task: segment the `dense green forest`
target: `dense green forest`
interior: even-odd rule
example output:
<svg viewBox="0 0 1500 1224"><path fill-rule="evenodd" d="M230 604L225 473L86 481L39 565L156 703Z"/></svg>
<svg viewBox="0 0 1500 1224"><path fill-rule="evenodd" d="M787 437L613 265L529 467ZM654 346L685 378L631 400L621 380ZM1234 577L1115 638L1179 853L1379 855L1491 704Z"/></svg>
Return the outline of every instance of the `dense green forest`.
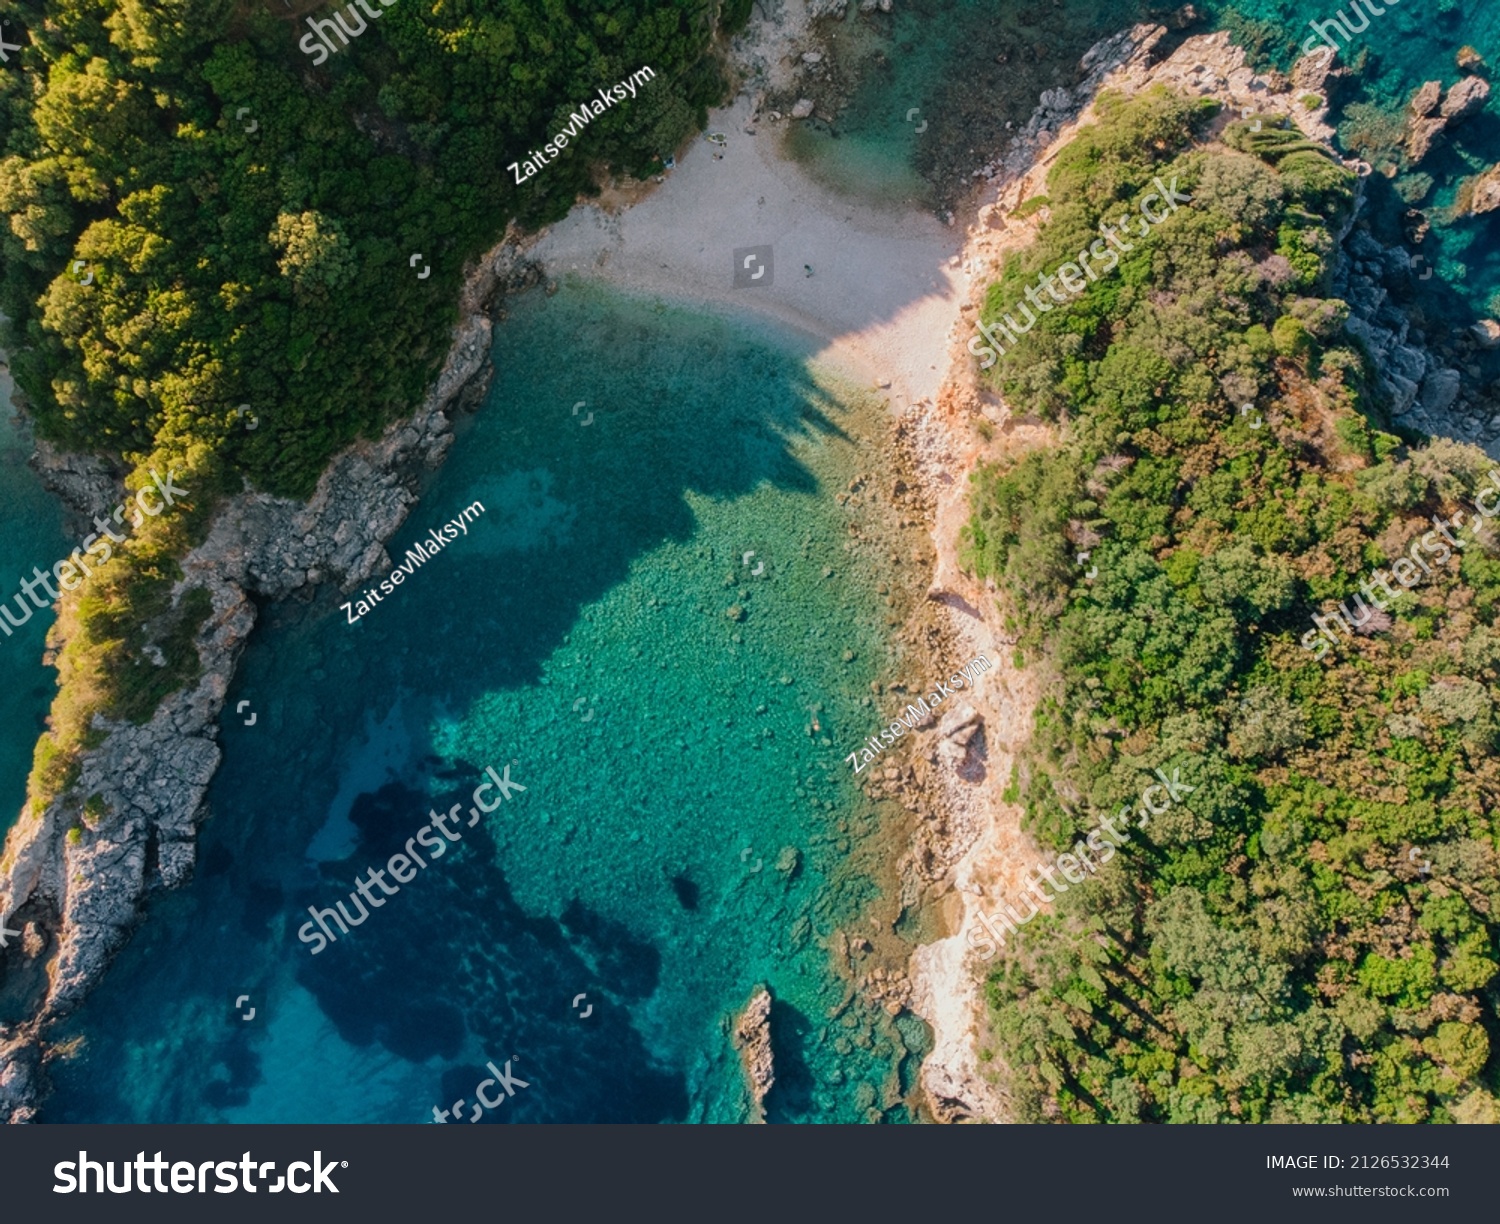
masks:
<svg viewBox="0 0 1500 1224"><path fill-rule="evenodd" d="M0 308L8 318L14 372L42 435L67 448L109 455L133 489L172 468L192 495L190 510L150 520L62 608L61 694L39 756L40 795L55 793L96 709L142 719L196 667L191 649L179 649L164 669L143 660L148 631L184 644L207 611L202 600L172 600L176 560L205 527L216 498L248 487L305 497L333 452L414 409L447 351L463 265L498 240L511 218L530 225L556 219L611 166L643 176L699 125L728 87L716 41L721 23L744 24L748 6L700 0L369 0L361 7L295 0L0 0L8 41L25 43L0 74ZM518 188L508 164L543 146L578 106L646 66L656 78L597 117L540 173ZM318 21L349 9L345 23L368 28L317 62L299 45Z"/></svg>
<svg viewBox="0 0 1500 1224"><path fill-rule="evenodd" d="M1049 858L1138 796L1159 767L1197 788L1012 938L991 966L992 1030L981 1053L998 1058L1023 1118L1075 1121L1498 1121L1496 1098L1497 735L1500 569L1494 551L1473 543L1319 657L1299 643L1312 624L1456 509L1468 511L1493 465L1474 447L1389 433L1369 392L1368 359L1342 331L1347 305L1326 296L1335 240L1353 209L1353 176L1294 131L1237 122L1209 140L1212 104L1159 93L1101 101L1101 123L1082 132L1050 170L1041 234L989 290L985 320L1013 309L1039 271L1055 272L1164 177L1194 196L1071 303L1049 311L986 373L1016 413L1035 412L1056 423L1057 445L976 472L965 563L998 581L1027 665L1042 669L1044 694L1009 792Z"/></svg>

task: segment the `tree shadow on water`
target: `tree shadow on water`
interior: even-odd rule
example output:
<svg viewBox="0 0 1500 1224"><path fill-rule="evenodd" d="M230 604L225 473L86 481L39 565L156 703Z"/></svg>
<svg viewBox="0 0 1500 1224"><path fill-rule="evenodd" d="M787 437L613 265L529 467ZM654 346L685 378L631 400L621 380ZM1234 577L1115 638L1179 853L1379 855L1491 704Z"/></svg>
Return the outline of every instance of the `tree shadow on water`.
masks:
<svg viewBox="0 0 1500 1224"><path fill-rule="evenodd" d="M461 429L461 438L410 520L388 549L395 558L478 499L485 509L443 553L441 574L401 592L406 616L420 612L424 629L413 643L410 624L385 614L370 618L368 628L396 650L410 643L420 649L425 673L442 677L445 694L460 703L497 688L532 685L585 608L629 576L636 560L669 542L683 543L699 530L689 497L729 501L766 486L811 497L818 481L793 450L811 440L851 441L836 419L842 409L805 366L816 346L804 337L789 334L779 346L722 320L591 291L552 299L526 298L496 335L496 379L481 415ZM525 355L557 346L556 335L570 338L567 359L539 366Z"/></svg>
<svg viewBox="0 0 1500 1224"><path fill-rule="evenodd" d="M684 1075L658 1066L632 1022L628 1005L646 1000L658 985L660 955L653 946L575 902L562 920L528 914L518 905L495 858L495 845L481 823L470 829L461 819L461 837L355 928L303 965L297 978L316 998L345 1041L358 1045L378 1044L415 1063L436 1057L450 1064L476 1045L498 1066L515 1059L514 1073L529 1084L483 1121L659 1122L683 1120L689 1108ZM465 796L456 792L430 804L424 795L393 783L355 803L360 845L348 859L324 866L325 883L298 899L299 906L349 903L347 882L370 866L382 867L415 831L417 815L430 806L440 811ZM471 1069L471 1053L457 1073L452 1067L434 1074L433 1099L437 1103ZM589 1015L571 1005L580 993L587 994Z"/></svg>

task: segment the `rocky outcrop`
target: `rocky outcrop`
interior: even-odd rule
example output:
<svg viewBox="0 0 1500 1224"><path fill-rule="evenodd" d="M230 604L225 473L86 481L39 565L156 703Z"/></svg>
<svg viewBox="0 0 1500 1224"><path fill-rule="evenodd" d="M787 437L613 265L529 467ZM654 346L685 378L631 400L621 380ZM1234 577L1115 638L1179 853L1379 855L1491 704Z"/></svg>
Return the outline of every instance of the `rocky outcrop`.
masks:
<svg viewBox="0 0 1500 1224"><path fill-rule="evenodd" d="M1440 108L1440 113L1452 126L1478 113L1484 106L1490 94L1490 86L1483 78L1472 76L1462 80L1449 91Z"/></svg>
<svg viewBox="0 0 1500 1224"><path fill-rule="evenodd" d="M1410 110L1415 117L1426 118L1435 115L1439 108L1443 94L1442 84L1436 80L1424 84L1416 91L1410 103Z"/></svg>
<svg viewBox="0 0 1500 1224"><path fill-rule="evenodd" d="M124 472L100 456L63 452L44 440L33 439L35 454L32 465L46 488L61 498L71 519L70 528L80 528L79 535L86 535L88 528L83 527L92 512L109 512L120 500Z"/></svg>
<svg viewBox="0 0 1500 1224"><path fill-rule="evenodd" d="M856 987L873 1003L883 1008L888 1015L896 1016L909 1007L912 999L912 985L906 973L878 966L856 981Z"/></svg>
<svg viewBox="0 0 1500 1224"><path fill-rule="evenodd" d="M1459 212L1463 214L1480 215L1495 211L1500 208L1500 163L1468 182L1460 189L1459 204Z"/></svg>
<svg viewBox="0 0 1500 1224"><path fill-rule="evenodd" d="M139 920L151 892L184 883L194 867L196 826L206 814L205 791L221 759L217 724L236 663L256 620L252 596L275 599L331 581L350 588L391 564L383 546L415 505L417 477L440 462L452 444L450 413L482 399L491 373L489 304L498 292L529 286L538 275L509 235L467 277L461 298L461 319L440 375L414 415L389 427L379 440L358 442L333 459L306 504L259 493L243 494L223 504L202 543L181 560L182 577L173 600L196 588L208 592L212 610L194 642L202 669L194 684L165 698L145 725L94 718L101 741L84 752L75 784L40 812L28 811L9 835L0 865L0 915L13 928L32 923L41 938L10 940L0 954L5 988L14 1000L19 990L26 1020L0 1029L0 1121L30 1121L43 1091L41 1048L49 1025L84 998ZM104 462L39 447L35 461L44 479L86 517L116 504L123 495L117 477Z"/></svg>
<svg viewBox="0 0 1500 1224"><path fill-rule="evenodd" d="M1490 87L1482 77L1470 76L1463 79L1444 95L1441 83L1437 81L1427 82L1416 91L1410 104L1410 116L1404 150L1411 164L1415 165L1424 160L1443 133L1479 112L1489 99Z"/></svg>
<svg viewBox="0 0 1500 1224"><path fill-rule="evenodd" d="M976 781L983 777L985 753L984 718L972 705L965 704L952 709L940 722L938 732L937 755L967 781Z"/></svg>
<svg viewBox="0 0 1500 1224"><path fill-rule="evenodd" d="M1315 52L1299 59L1293 66L1291 73L1291 95L1297 98L1303 113L1298 120L1299 126L1309 138L1323 142L1332 142L1336 130L1328 120L1334 96L1349 75L1346 69L1336 61L1336 57L1322 55ZM1316 98L1318 103L1307 110L1305 99Z"/></svg>
<svg viewBox="0 0 1500 1224"><path fill-rule="evenodd" d="M1415 282L1434 275L1425 257L1398 246L1385 247L1364 228L1356 225L1343 240L1342 255L1334 267L1333 294L1348 303L1351 312L1344 328L1369 354L1374 381L1393 423L1429 434L1453 437L1482 446L1493 455L1500 455L1500 406L1486 399L1474 380L1464 377L1474 350L1487 347L1490 329L1481 324L1478 329L1451 334L1435 330L1431 335L1414 326L1401 303L1411 298Z"/></svg>
<svg viewBox="0 0 1500 1224"><path fill-rule="evenodd" d="M774 1084L774 1061L770 1030L770 1018L772 997L767 987L759 986L734 1024L733 1033L734 1044L739 1053L753 1104L753 1121L765 1122L764 1100Z"/></svg>
<svg viewBox="0 0 1500 1224"><path fill-rule="evenodd" d="M1001 156L973 173L973 177L991 181L1010 181L1030 169L1061 127L1075 120L1095 96L1103 80L1126 64L1149 65L1155 57L1156 49L1169 32L1164 26L1143 24L1117 34L1096 44L1080 60L1079 68L1085 75L1074 87L1048 89L1041 96L1037 107Z"/></svg>

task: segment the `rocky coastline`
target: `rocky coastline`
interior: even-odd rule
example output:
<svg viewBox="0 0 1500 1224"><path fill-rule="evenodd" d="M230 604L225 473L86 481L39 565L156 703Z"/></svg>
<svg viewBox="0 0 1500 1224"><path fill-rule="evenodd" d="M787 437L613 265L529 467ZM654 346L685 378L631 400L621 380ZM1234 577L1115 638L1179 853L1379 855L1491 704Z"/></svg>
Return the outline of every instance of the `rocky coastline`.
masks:
<svg viewBox="0 0 1500 1224"><path fill-rule="evenodd" d="M452 346L434 383L415 414L389 426L378 440L356 442L334 458L306 504L261 493L244 493L221 506L205 540L181 561L183 578L173 593L174 602L196 587L210 593L213 611L194 641L202 669L194 684L167 697L144 725L95 718L101 741L84 752L77 781L39 813L29 811L9 834L0 866L0 915L23 934L0 951L6 992L27 1018L0 1028L0 1121L33 1121L45 1087L49 1027L87 995L142 917L151 893L182 884L193 870L197 824L207 815L205 792L221 760L217 722L241 652L256 622L256 600L309 597L325 582L348 590L391 564L384 546L415 506L422 473L439 465L453 443L453 415L480 404L491 379L492 313L505 294L525 290L541 278L521 239L510 233L466 274ZM33 463L43 481L81 521L121 498L120 476L107 462L38 444Z"/></svg>
<svg viewBox="0 0 1500 1224"><path fill-rule="evenodd" d="M1105 86L1135 92L1158 82L1242 110L1288 115L1310 139L1328 141L1326 70L1308 57L1290 75L1254 73L1224 33L1190 38L1167 55L1168 27L1143 24L1100 42L1082 58L1078 85L1049 90L1003 154L975 172L989 201L977 206L961 262L969 274L970 298L957 313L941 392L906 409L894 425L903 462L892 498L928 521L937 558L924 605L904 630L926 657L963 661L983 653L995 664L966 699L915 735L907 754L874 771L865 793L899 801L914 816L911 842L899 862L901 910L922 909L948 934L917 947L905 965L855 961L869 943L837 936L857 990L893 1015L908 1007L927 1022L935 1040L919 1074L926 1109L938 1121L1006 1121L1007 1099L982 1055L984 971L961 939L982 898L1015 888L1038 854L1020 826L1020 809L1002 799L1013 756L1028 736L1041 680L1015 665L991 586L975 582L957 563L958 533L967 516L967 476L979 464L1052 442L1049 425L1013 416L997 396L979 386L965 345L987 281L1006 252L1030 243L1037 222L1009 215L1040 183ZM102 742L85 753L79 780L61 797L11 830L0 865L0 916L23 933L0 952L6 994L24 998L26 1019L0 1027L0 1121L30 1122L44 1096L49 1027L86 996L141 918L152 894L189 878L208 785L219 764L218 723L235 667L256 620L256 600L309 598L326 582L349 590L391 563L384 546L415 506L420 480L448 453L456 411L477 406L489 386L493 311L504 294L524 290L542 277L524 242L511 233L466 276L452 347L433 387L414 414L336 456L307 503L247 493L223 505L204 543L183 559L177 599L196 587L208 591L214 610L195 640L203 670L193 685L166 698L146 725L99 722ZM1406 250L1385 247L1352 222L1335 290L1351 304L1350 332L1364 343L1396 424L1496 444L1500 415L1478 388L1467 357L1486 344L1481 333L1439 340L1414 327L1396 302L1418 272ZM35 463L44 481L83 518L120 498L119 475L106 462L38 446ZM770 994L761 989L733 1027L757 1115L774 1080L769 1034ZM750 77L765 90L786 89L805 54L767 56ZM799 7L770 2L798 16L777 33L779 53L806 30ZM84 797L102 796L103 814L84 816Z"/></svg>
<svg viewBox="0 0 1500 1224"><path fill-rule="evenodd" d="M1015 891L1041 856L1021 827L1021 809L1002 798L1014 752L1026 741L1043 677L1015 666L992 589L964 573L958 561L959 532L967 517L967 476L979 465L1052 444L1052 427L1034 419L1013 416L999 397L977 383L975 363L964 350L985 291L1007 253L1030 244L1038 221L1011 216L1018 204L1043 190L1049 165L1091 116L1092 101L1104 87L1133 94L1156 84L1224 104L1223 124L1244 113L1285 116L1310 139L1331 145L1327 92L1337 86L1326 63L1308 56L1288 74L1254 72L1225 32L1191 37L1165 55L1166 27L1142 25L1101 42L1084 57L1080 85L1047 93L1011 148L981 171L993 188L979 207L961 258L972 287L948 354L948 374L936 402L909 409L900 426L928 503L937 565L929 598L943 606L943 633L957 653L987 650L998 666L984 677L968 706L918 734L914 779L922 791L923 816L903 863L903 879L949 934L917 947L910 959L911 1006L931 1027L935 1043L920 1072L926 1108L935 1120L1005 1122L1010 1118L1001 1077L984 1043L988 1023L982 988L986 968L962 939L983 902ZM1350 304L1349 334L1362 343L1371 358L1370 375L1395 424L1495 448L1500 423L1471 359L1476 349L1489 346L1484 324L1457 336L1435 336L1414 326L1402 308L1421 264L1404 249L1383 246L1362 222L1364 193L1340 240L1333 291ZM1471 87L1449 110L1468 116L1478 91ZM1353 160L1344 164L1368 176L1369 167Z"/></svg>

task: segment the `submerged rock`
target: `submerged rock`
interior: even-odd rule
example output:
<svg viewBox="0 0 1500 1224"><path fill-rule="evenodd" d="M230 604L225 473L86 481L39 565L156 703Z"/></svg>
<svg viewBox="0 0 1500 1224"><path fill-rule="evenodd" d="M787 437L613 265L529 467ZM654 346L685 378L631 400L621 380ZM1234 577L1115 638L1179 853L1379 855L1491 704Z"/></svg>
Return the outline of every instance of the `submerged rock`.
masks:
<svg viewBox="0 0 1500 1224"><path fill-rule="evenodd" d="M1466 183L1461 189L1458 202L1460 214L1482 215L1500 209L1500 163Z"/></svg>
<svg viewBox="0 0 1500 1224"><path fill-rule="evenodd" d="M1487 318L1475 323L1471 330L1475 338L1483 349L1493 349L1500 345L1500 322Z"/></svg>

